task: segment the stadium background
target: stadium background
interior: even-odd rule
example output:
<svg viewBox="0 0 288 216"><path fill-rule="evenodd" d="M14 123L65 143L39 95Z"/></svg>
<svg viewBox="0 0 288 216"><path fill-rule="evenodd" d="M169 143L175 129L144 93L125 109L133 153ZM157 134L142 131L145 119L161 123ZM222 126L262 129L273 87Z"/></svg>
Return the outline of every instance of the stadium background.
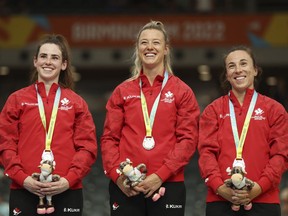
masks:
<svg viewBox="0 0 288 216"><path fill-rule="evenodd" d="M111 92L117 84L128 78L134 44L135 35L143 24L151 20L160 20L165 24L171 37L173 60L172 64L175 74L183 79L194 91L200 106L201 110L214 99L221 95L218 78L221 71L222 57L223 52L232 45L243 44L251 46L255 50L258 63L265 70L258 91L279 101L288 109L288 0L151 0L143 1L121 0L60 0L0 0L0 108L1 110L9 94L29 83L28 77L32 64L34 43L43 33L61 33L67 37L71 46L76 84L76 90L88 103L96 124L98 143L102 132L102 128L105 116L105 104ZM105 216L109 215L108 191L108 180L103 174L100 150L97 161L93 166L91 172L84 180L84 215ZM186 216L204 216L206 188L199 174L197 161L198 157L197 152L187 167L186 172L187 201L186 206ZM0 180L0 209L6 205L9 197L9 180L2 174ZM283 177L280 189L288 185L288 176L286 171Z"/></svg>

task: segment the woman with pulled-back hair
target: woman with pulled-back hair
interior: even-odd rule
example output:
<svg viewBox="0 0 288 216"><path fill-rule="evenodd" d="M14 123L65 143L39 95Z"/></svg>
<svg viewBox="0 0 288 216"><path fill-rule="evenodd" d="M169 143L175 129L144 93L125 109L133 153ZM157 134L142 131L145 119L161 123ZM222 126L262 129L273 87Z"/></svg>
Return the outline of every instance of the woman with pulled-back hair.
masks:
<svg viewBox="0 0 288 216"><path fill-rule="evenodd" d="M184 183L184 169L195 152L198 139L198 119L200 111L194 94L190 87L173 74L170 61L170 50L168 36L163 24L158 21L151 21L140 29L135 46L134 61L131 78L118 85L109 99L106 106L107 112L101 144L102 157L105 174L111 179L109 187L110 199L110 215L115 216L184 216L186 197L186 191ZM147 170L146 178L137 185L132 187L125 187L125 176L119 175L117 171L119 164L128 159L136 166L145 163ZM165 193L159 198L159 190L165 188ZM158 197L155 201L156 193Z"/></svg>
<svg viewBox="0 0 288 216"><path fill-rule="evenodd" d="M73 82L70 53L68 43L62 35L49 34L43 36L38 46L33 60L34 68L31 75L32 84L11 94L7 100L0 115L0 150L1 160L5 169L5 175L11 179L9 208L11 216L19 215L36 216L40 214L48 214L52 216L63 216L69 212L76 216L81 216L83 212L82 180L89 172L97 156L97 148L95 127L92 116L84 99L73 91ZM48 170L41 172L43 178L37 177L40 172L39 166L49 163L52 174L60 177L55 181L46 177Z"/></svg>
<svg viewBox="0 0 288 216"><path fill-rule="evenodd" d="M199 132L199 142L198 146L199 154L199 162L200 172L207 186L208 190L206 198L206 216L280 216L279 195L279 186L282 174L287 170L287 165L288 116L286 110L280 103L256 91L257 86L262 70L257 64L251 49L245 46L235 46L224 55L224 70L221 77L222 81L222 85L225 95L217 99L206 107L200 117ZM236 175L231 176L234 169L238 170ZM232 179L233 185L229 183ZM245 189L247 185L252 186Z"/></svg>
<svg viewBox="0 0 288 216"><path fill-rule="evenodd" d="M37 60L37 57L40 51L42 45L47 44L54 44L58 46L62 54L62 58L66 61L67 67L66 65L66 69L62 70L60 74L59 73L59 78L58 82L62 87L72 89L73 91L74 85L74 84L72 72L71 59L71 55L69 46L68 42L64 36L60 35L44 35L41 40L36 49L35 57ZM33 83L37 81L39 75L36 67L34 67L31 73L31 83Z"/></svg>

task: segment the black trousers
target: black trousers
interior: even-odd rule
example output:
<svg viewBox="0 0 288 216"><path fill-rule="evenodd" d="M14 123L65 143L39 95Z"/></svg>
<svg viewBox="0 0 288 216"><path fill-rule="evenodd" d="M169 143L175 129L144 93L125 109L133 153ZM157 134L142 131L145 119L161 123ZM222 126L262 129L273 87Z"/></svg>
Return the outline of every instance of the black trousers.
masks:
<svg viewBox="0 0 288 216"><path fill-rule="evenodd" d="M229 202L211 202L206 204L206 216L281 216L280 204L257 203L253 203L252 209L248 211L243 208L243 206L242 205L239 211L233 211L231 208L231 203Z"/></svg>
<svg viewBox="0 0 288 216"><path fill-rule="evenodd" d="M60 194L56 195L52 197L52 202L56 210L48 216L61 216L66 215L81 216L83 211L83 196L82 189L78 189L76 190L68 190ZM13 216L17 215L22 216L40 216L37 213L37 206L39 203L39 197L35 195L24 189L20 189L14 190L10 190L9 206L10 210L9 211L9 216Z"/></svg>
<svg viewBox="0 0 288 216"><path fill-rule="evenodd" d="M127 197L119 188L114 182L110 181L109 187L110 199L110 208L111 216L184 216L185 210L186 194L186 190L184 182L168 182L161 185L166 188L165 195L155 202L150 198L152 197L146 198L142 193L136 196L131 197Z"/></svg>

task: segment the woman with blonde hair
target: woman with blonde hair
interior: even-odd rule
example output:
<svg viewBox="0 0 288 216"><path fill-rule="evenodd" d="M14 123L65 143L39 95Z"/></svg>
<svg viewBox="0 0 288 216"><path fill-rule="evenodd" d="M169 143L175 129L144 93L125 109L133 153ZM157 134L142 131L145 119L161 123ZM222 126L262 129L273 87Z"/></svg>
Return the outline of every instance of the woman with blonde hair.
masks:
<svg viewBox="0 0 288 216"><path fill-rule="evenodd" d="M140 29L135 46L134 63L131 78L118 85L109 99L106 106L107 111L103 134L101 141L102 158L105 174L111 179L109 187L111 216L171 216L184 216L186 197L186 191L184 183L184 169L195 152L198 139L198 120L200 112L195 96L190 87L173 74L170 63L170 50L168 36L163 24L158 21L151 21ZM123 183L125 179L124 175L119 175L117 171L119 164L128 158L133 164L145 164L147 169L146 178L135 187L125 187ZM167 189L157 201L152 200L153 195L158 192L160 187Z"/></svg>

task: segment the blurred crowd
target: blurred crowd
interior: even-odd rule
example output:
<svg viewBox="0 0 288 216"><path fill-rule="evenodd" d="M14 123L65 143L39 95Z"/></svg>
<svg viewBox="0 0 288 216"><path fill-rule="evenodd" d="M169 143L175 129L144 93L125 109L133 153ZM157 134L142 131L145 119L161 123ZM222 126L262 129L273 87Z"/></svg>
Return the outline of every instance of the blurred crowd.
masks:
<svg viewBox="0 0 288 216"><path fill-rule="evenodd" d="M54 0L0 0L0 15L23 14L86 14L121 13L125 14L154 13L160 14L171 13L221 13L226 12L230 13L239 12L260 12L283 11L288 11L288 4L287 0L210 0L148 0L144 1L124 0L61 0L62 1Z"/></svg>

